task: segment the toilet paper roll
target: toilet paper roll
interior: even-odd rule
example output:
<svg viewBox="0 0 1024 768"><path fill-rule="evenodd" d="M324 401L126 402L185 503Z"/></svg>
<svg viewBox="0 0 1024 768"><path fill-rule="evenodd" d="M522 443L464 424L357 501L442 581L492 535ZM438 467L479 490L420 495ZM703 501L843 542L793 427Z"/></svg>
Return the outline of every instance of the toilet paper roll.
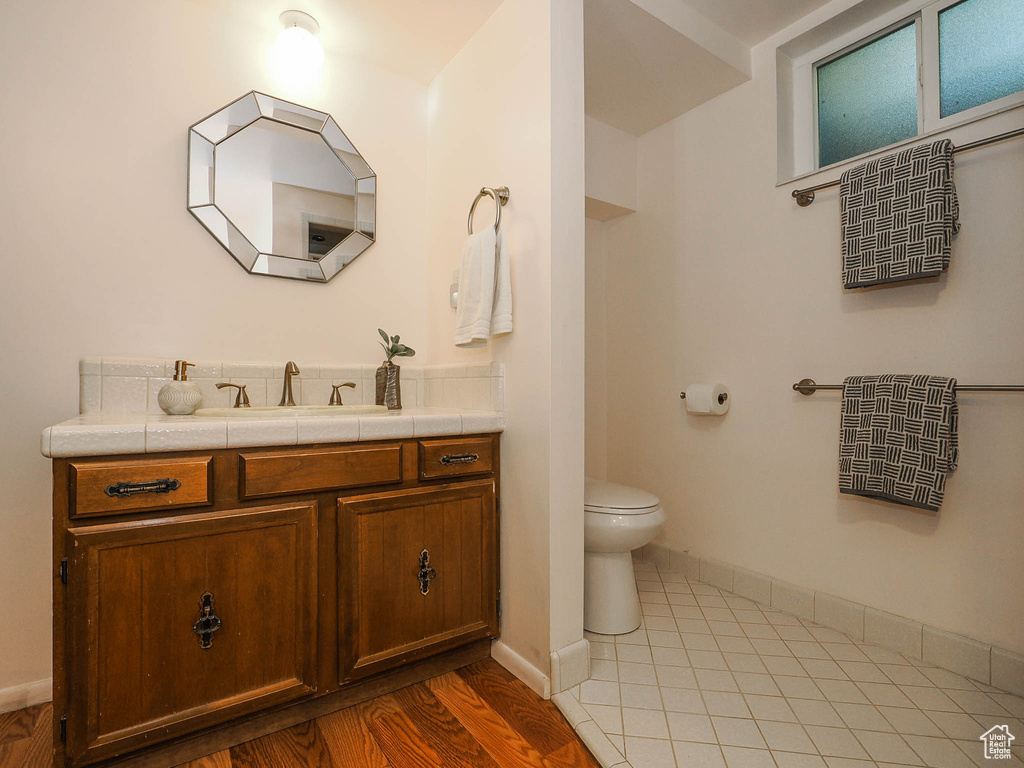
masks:
<svg viewBox="0 0 1024 768"><path fill-rule="evenodd" d="M723 415L728 412L731 401L728 388L719 382L709 384L697 383L687 386L685 392L685 400L687 411L692 414L699 415Z"/></svg>

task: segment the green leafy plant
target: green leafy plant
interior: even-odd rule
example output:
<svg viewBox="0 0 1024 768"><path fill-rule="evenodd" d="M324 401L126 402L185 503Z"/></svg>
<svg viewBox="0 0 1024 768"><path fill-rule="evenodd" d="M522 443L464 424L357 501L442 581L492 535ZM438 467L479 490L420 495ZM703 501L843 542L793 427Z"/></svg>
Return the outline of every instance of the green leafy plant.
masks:
<svg viewBox="0 0 1024 768"><path fill-rule="evenodd" d="M387 356L387 362L391 362L392 358L397 357L411 357L416 354L414 349L405 345L400 343L400 337L397 335L390 337L383 329L378 329L379 334L385 340L381 345Z"/></svg>

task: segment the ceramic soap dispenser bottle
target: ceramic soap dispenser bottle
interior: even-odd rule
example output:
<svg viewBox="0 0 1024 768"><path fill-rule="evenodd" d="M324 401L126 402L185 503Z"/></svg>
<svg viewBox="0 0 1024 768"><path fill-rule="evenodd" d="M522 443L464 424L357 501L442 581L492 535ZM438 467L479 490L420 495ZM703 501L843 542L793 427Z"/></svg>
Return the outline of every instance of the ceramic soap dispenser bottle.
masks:
<svg viewBox="0 0 1024 768"><path fill-rule="evenodd" d="M187 368L195 366L183 360L176 360L173 380L165 384L160 390L158 396L158 403L164 412L171 415L192 415L202 404L202 394L197 384L187 380Z"/></svg>

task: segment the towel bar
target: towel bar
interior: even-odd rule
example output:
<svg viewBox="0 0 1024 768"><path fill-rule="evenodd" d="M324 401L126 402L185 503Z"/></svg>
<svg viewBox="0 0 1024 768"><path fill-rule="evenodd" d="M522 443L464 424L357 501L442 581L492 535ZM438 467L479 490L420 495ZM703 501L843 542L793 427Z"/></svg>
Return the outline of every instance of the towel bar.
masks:
<svg viewBox="0 0 1024 768"><path fill-rule="evenodd" d="M474 213L479 202L483 197L488 196L492 197L495 201L496 205L496 217L494 227L496 232L500 225L502 207L506 205L510 197L510 189L506 186L501 186L496 188L482 187L480 191L472 203L468 218L467 226L469 235L473 234L472 226Z"/></svg>
<svg viewBox="0 0 1024 768"><path fill-rule="evenodd" d="M957 392L1024 392L1024 385L964 385L958 384L955 388ZM819 390L842 390L844 385L825 385L817 384L811 379L806 378L792 385L793 390L808 396Z"/></svg>
<svg viewBox="0 0 1024 768"><path fill-rule="evenodd" d="M794 189L791 194L800 207L807 207L815 201L815 192L840 185L839 179L802 189ZM954 154L992 144L1024 134L1024 127L958 146L953 149ZM998 391L1008 391L1006 390L994 390Z"/></svg>

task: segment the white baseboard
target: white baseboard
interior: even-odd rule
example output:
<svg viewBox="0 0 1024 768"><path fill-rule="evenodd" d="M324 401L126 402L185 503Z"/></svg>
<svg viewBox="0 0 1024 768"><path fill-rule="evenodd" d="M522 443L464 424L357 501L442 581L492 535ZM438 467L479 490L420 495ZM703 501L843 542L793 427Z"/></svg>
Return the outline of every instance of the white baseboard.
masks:
<svg viewBox="0 0 1024 768"><path fill-rule="evenodd" d="M544 699L549 699L551 694L551 682L549 677L543 673L536 667L499 640L494 640L491 646L491 657Z"/></svg>
<svg viewBox="0 0 1024 768"><path fill-rule="evenodd" d="M590 664L589 643L585 638L551 653L551 694L561 693L579 684L590 678Z"/></svg>
<svg viewBox="0 0 1024 768"><path fill-rule="evenodd" d="M0 689L0 713L13 711L38 704L52 701L52 679L46 679L8 688Z"/></svg>

